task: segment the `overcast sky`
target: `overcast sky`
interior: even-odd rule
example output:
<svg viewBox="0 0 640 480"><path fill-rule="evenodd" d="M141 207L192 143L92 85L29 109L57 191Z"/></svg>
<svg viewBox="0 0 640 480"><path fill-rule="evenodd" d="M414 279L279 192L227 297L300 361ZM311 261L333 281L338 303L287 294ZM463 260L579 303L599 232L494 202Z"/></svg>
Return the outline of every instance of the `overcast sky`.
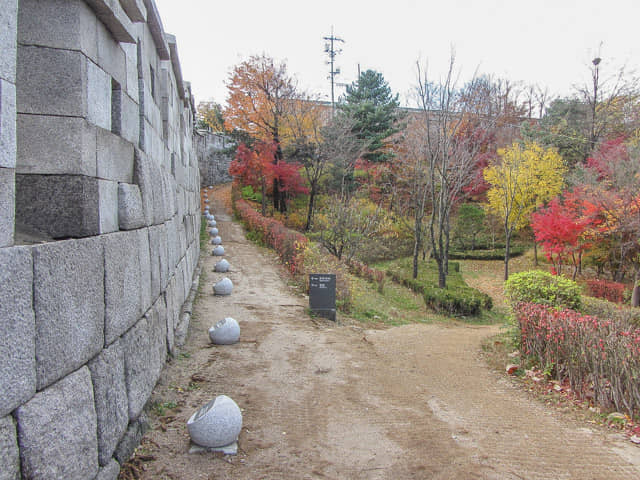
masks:
<svg viewBox="0 0 640 480"><path fill-rule="evenodd" d="M398 0L327 0L311 2L300 0L156 0L166 32L176 35L184 79L191 82L196 101L211 100L224 104L227 95L225 83L232 67L253 54L265 53L279 61L286 61L289 73L296 77L300 86L329 100L330 90L323 37L330 35L332 24L335 35L345 40L336 64L343 71L336 81L348 84L357 78L358 63L362 70L373 69L382 73L395 93L399 93L403 104L413 106L409 93L415 83L416 60L427 61L434 76L441 75L446 68L451 48L455 48L461 83L467 80L477 71L519 81L546 86L555 95L568 95L574 86L586 80L591 59L598 55L602 57L601 72L612 71L623 65L640 72L640 0L442 0L438 1Z"/></svg>

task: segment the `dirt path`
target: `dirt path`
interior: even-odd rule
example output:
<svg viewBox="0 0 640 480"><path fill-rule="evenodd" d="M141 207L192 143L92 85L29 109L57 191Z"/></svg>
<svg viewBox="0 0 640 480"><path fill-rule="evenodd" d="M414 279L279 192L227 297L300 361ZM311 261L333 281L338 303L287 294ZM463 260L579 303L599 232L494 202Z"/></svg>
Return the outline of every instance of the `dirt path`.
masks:
<svg viewBox="0 0 640 480"><path fill-rule="evenodd" d="M203 252L204 284L183 352L165 370L153 398L159 405L174 401L179 407L166 409L163 416L152 415L153 429L146 435L139 453L145 460L144 479L588 479L640 479L640 449L614 435L573 423L566 415L545 408L486 367L479 354L481 339L497 331L497 327L471 326L412 325L382 330L365 330L353 325L337 325L325 320L313 321L305 314L306 300L293 292L280 275L274 255L260 250L245 240L241 227L232 223L219 202L213 207L230 264L234 293L228 297L214 297L210 286L223 275L211 272L216 259ZM239 441L239 455L225 458L220 454L190 454L186 420L199 407L219 393L231 396L243 410L244 424ZM242 329L241 342L231 346L209 346L207 328L226 315L238 320Z"/></svg>

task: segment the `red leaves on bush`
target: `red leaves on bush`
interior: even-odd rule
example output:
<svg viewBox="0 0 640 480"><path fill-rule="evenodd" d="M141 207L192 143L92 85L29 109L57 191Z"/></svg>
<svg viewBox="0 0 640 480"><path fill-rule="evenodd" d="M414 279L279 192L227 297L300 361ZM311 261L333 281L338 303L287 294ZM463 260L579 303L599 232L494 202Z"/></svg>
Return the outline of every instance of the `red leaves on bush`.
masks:
<svg viewBox="0 0 640 480"><path fill-rule="evenodd" d="M588 295L593 297L602 298L615 303L622 303L624 300L625 285L621 283L613 282L605 280L591 279L586 281Z"/></svg>
<svg viewBox="0 0 640 480"><path fill-rule="evenodd" d="M304 235L286 228L282 223L272 218L264 217L255 210L245 201L241 199L237 199L234 204L236 212L240 218L244 221L248 229L258 234L264 243L275 249L279 255L281 260L288 268L293 275L302 271L303 254L308 241Z"/></svg>
<svg viewBox="0 0 640 480"><path fill-rule="evenodd" d="M592 390L596 402L605 408L615 407L619 411L626 411L632 414L640 408L640 390L637 385L640 374L640 328L633 328L625 325L591 316L586 316L572 310L558 310L541 305L529 303L519 303L514 310L520 327L522 352L526 355L533 357L545 368L554 367L557 379L561 381L568 379L573 390L583 397Z"/></svg>

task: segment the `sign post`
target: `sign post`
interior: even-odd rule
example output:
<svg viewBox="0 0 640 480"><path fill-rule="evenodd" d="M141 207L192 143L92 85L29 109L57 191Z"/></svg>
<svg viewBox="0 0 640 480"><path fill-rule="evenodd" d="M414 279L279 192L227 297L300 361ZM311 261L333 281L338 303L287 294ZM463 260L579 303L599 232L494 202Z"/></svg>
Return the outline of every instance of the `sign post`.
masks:
<svg viewBox="0 0 640 480"><path fill-rule="evenodd" d="M310 310L315 314L331 320L336 321L336 274L309 274L309 302Z"/></svg>

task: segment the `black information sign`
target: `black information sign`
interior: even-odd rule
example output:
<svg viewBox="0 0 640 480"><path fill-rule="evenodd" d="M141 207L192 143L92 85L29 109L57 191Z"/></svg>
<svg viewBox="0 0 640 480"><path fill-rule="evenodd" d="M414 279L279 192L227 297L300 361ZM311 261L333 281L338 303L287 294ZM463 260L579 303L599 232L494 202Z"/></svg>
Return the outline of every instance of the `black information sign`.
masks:
<svg viewBox="0 0 640 480"><path fill-rule="evenodd" d="M309 274L309 302L311 311L316 314L334 321L336 320L336 274Z"/></svg>

